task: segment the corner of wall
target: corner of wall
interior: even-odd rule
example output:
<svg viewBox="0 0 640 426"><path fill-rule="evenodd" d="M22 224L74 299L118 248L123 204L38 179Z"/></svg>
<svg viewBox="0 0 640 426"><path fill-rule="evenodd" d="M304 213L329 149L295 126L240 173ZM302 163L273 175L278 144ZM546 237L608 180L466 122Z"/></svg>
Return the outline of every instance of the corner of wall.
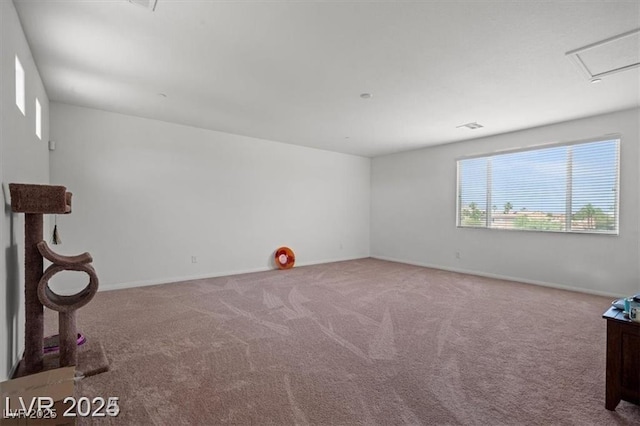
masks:
<svg viewBox="0 0 640 426"><path fill-rule="evenodd" d="M1 115L0 122L0 182L5 183L14 182L49 183L49 153L47 145L49 134L49 101L17 14L15 7L11 1L1 1L0 6L1 73L0 102ZM0 304L3 314L0 320L0 381L9 377L21 357L24 337L24 303L22 298L24 291L22 264L22 217L12 213L3 190L2 198L3 212L0 221L0 246L3 250L0 254ZM8 95L15 93L15 58L17 54L25 71L25 115L16 106L15 99ZM42 109L42 139L38 138L35 133L35 101L37 97Z"/></svg>

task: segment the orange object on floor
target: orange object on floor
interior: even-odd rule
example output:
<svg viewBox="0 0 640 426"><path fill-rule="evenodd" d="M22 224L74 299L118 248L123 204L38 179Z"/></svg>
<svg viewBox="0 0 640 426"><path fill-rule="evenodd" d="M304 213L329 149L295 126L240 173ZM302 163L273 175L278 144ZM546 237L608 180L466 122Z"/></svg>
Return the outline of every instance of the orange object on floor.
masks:
<svg viewBox="0 0 640 426"><path fill-rule="evenodd" d="M286 247L281 247L276 250L275 255L275 262L279 269L289 269L293 267L295 262L295 256L293 252L290 248Z"/></svg>

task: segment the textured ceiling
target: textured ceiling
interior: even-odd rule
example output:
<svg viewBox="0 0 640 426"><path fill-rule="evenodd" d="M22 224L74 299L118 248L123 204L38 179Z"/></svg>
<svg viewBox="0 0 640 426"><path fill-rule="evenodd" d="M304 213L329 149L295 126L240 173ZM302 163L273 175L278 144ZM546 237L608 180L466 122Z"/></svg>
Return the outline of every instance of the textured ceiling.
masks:
<svg viewBox="0 0 640 426"><path fill-rule="evenodd" d="M640 27L640 1L396 1L194 1L158 0L155 13L123 0L101 1L14 1L50 100L277 141L366 156L372 156L496 134L638 106L640 102L640 73L639 68L605 77L600 84L591 84L564 53ZM457 125L475 121L486 127L474 131ZM360 99L361 92L374 94L371 99Z"/></svg>

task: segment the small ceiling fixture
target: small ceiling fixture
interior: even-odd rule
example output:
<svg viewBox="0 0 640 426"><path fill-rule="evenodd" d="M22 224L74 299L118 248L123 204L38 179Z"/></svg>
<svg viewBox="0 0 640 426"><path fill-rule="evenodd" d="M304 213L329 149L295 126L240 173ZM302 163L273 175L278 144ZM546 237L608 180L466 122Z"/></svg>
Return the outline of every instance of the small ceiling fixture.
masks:
<svg viewBox="0 0 640 426"><path fill-rule="evenodd" d="M138 5L147 9L154 12L157 4L157 0L128 0L130 3Z"/></svg>
<svg viewBox="0 0 640 426"><path fill-rule="evenodd" d="M467 123L462 125L456 126L456 128L467 127L465 128L474 129L478 129L484 127L484 126L476 122L470 122L472 123Z"/></svg>
<svg viewBox="0 0 640 426"><path fill-rule="evenodd" d="M167 94L163 93L158 93L158 96L165 98L167 98Z"/></svg>
<svg viewBox="0 0 640 426"><path fill-rule="evenodd" d="M595 79L591 79L590 82L593 84L599 83L603 80L599 78L593 78Z"/></svg>
<svg viewBox="0 0 640 426"><path fill-rule="evenodd" d="M365 99L370 99L374 96L370 93L362 93L361 95L360 93L360 98Z"/></svg>

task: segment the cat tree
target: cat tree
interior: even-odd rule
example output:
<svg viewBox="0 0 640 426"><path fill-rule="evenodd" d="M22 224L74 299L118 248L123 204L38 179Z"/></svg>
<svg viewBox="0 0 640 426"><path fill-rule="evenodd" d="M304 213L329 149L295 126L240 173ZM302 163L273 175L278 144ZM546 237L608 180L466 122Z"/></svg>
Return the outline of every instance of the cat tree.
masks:
<svg viewBox="0 0 640 426"><path fill-rule="evenodd" d="M91 264L92 258L88 252L77 256L62 256L52 251L43 239L43 224L44 214L71 214L71 202L72 194L63 186L24 184L10 183L10 189L12 212L25 214L25 350L22 371L24 375L36 373L45 370L43 350L44 334L44 306L59 312L59 338L60 342L59 367L77 365L78 361L76 320L75 311L85 305L93 298L98 288L98 278ZM89 276L89 282L84 289L73 295L58 295L49 286L49 280L60 271L83 271ZM45 258L53 264L44 271L43 267Z"/></svg>

